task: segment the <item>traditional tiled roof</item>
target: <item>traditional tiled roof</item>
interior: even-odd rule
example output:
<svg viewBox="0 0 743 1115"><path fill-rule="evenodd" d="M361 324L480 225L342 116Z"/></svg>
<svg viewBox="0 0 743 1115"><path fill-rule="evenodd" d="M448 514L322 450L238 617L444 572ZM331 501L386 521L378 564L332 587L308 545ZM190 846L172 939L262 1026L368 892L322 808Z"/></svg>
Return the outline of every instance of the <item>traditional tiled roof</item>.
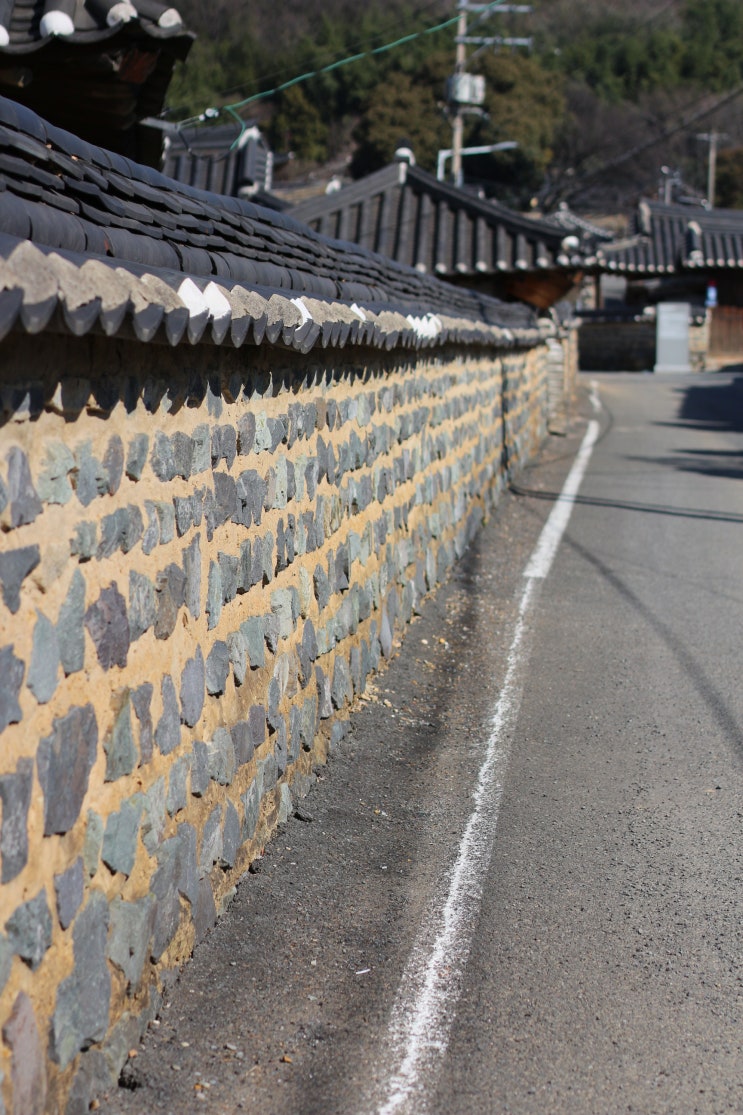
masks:
<svg viewBox="0 0 743 1115"><path fill-rule="evenodd" d="M129 129L137 121L160 112L175 61L186 57L195 36L186 31L176 9L158 0L32 0L4 0L0 5L0 84L13 91L13 97L63 127L79 129L88 138L114 145L117 131Z"/></svg>
<svg viewBox="0 0 743 1115"><path fill-rule="evenodd" d="M631 237L602 246L597 253L597 269L629 275L661 275L694 270L743 269L743 212L737 210L709 209L685 205L669 205L652 201L641 201L635 219L635 233Z"/></svg>
<svg viewBox="0 0 743 1115"><path fill-rule="evenodd" d="M602 227L573 212L564 201L555 211L546 215L543 219L546 223L563 230L565 234L572 233L579 236L582 240L588 253L591 244L610 241L614 239L614 234Z"/></svg>
<svg viewBox="0 0 743 1115"><path fill-rule="evenodd" d="M332 194L302 202L291 213L321 233L338 237L377 251L424 273L455 277L577 269L587 264L584 244L566 243L566 231L545 221L528 218L494 202L440 181L415 165L399 161Z"/></svg>
<svg viewBox="0 0 743 1115"><path fill-rule="evenodd" d="M15 327L31 332L53 327L81 335L91 330L177 343L204 340L235 345L266 340L307 351L314 345L436 345L448 341L526 343L538 336L532 311L442 283L362 248L324 238L289 217L236 198L223 197L177 183L158 172L91 145L46 123L26 109L0 98L0 336Z"/></svg>
<svg viewBox="0 0 743 1115"><path fill-rule="evenodd" d="M230 196L250 196L254 199L253 192L262 192L271 188L273 155L257 127L249 126L241 132L236 121L232 124L183 128L175 126L167 128L163 170L166 175L191 186ZM289 207L277 198L271 207L284 209Z"/></svg>

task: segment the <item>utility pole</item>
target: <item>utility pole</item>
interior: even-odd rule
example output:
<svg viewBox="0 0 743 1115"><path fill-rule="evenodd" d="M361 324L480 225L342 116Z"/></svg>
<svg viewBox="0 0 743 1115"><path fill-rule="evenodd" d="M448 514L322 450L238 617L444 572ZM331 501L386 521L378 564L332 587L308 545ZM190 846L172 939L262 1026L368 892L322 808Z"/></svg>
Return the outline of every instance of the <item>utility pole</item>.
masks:
<svg viewBox="0 0 743 1115"><path fill-rule="evenodd" d="M462 154L464 122L463 106L459 101L455 101L452 122L452 177L455 185L462 185ZM457 28L455 66L455 80L453 84L456 89L456 79L465 72L466 60L466 48L465 39L467 35L467 9L466 0L460 0L459 13Z"/></svg>
<svg viewBox="0 0 743 1115"><path fill-rule="evenodd" d="M709 144L708 166L707 189L707 199L711 208L714 208L715 191L716 183L716 169L718 142L721 138L726 138L724 133L713 132L697 134L697 138Z"/></svg>
<svg viewBox="0 0 743 1115"><path fill-rule="evenodd" d="M484 79L480 76L467 74L466 69L468 44L474 44L482 48L486 46L531 46L530 38L472 37L468 35L467 13L479 13L482 19L491 14L510 13L530 13L532 9L530 5L497 3L473 3L468 0L458 0L458 16L456 43L455 68L453 77L448 80L447 94L452 122L452 179L455 185L461 186L463 181L462 158L465 113L482 113L480 106L484 103L485 93Z"/></svg>

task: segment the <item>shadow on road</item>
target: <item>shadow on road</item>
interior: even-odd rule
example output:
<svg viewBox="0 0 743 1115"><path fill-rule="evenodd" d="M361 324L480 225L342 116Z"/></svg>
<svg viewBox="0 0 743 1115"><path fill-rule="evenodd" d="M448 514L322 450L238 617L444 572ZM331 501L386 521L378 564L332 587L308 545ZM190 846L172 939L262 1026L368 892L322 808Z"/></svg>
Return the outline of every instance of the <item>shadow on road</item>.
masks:
<svg viewBox="0 0 743 1115"><path fill-rule="evenodd" d="M566 534L563 542L595 569L618 594L634 608L649 626L663 641L675 658L735 749L738 760L743 760L743 727L717 684L708 674L688 646L665 620L656 615L631 589L623 580L593 553Z"/></svg>
<svg viewBox="0 0 743 1115"><path fill-rule="evenodd" d="M686 507L675 507L663 504L654 504L636 501L577 495L571 500L576 505L612 508L653 515L731 523L743 525L743 514L720 512L709 509L702 509ZM513 482L508 487L517 496L554 503L560 496L560 492L530 489ZM635 460L648 460L645 458L631 458Z"/></svg>
<svg viewBox="0 0 743 1115"><path fill-rule="evenodd" d="M676 421L656 424L663 427L736 434L743 433L743 374L721 378L712 377L677 389L681 398ZM672 457L657 458L657 463L671 466L685 472L693 472L718 478L743 479L743 450L679 448Z"/></svg>

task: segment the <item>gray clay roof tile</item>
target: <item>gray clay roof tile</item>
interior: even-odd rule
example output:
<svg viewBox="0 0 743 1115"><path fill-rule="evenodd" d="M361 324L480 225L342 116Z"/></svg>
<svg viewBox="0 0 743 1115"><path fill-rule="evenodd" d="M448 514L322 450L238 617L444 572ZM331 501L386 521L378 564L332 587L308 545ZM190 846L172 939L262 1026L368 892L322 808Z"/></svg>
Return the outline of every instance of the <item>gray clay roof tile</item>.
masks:
<svg viewBox="0 0 743 1115"><path fill-rule="evenodd" d="M241 200L198 191L70 137L0 98L0 267L0 334L14 327L32 331L65 327L77 336L96 329L110 336L129 327L143 343L161 338L169 344L208 341L219 344L260 343L268 338L305 352L314 345L365 343L383 347L440 344L453 338L473 342L497 338L504 344L537 336L534 314L521 304L508 304L444 283L352 243L329 240L286 215ZM272 325L267 329L266 304L271 305Z"/></svg>

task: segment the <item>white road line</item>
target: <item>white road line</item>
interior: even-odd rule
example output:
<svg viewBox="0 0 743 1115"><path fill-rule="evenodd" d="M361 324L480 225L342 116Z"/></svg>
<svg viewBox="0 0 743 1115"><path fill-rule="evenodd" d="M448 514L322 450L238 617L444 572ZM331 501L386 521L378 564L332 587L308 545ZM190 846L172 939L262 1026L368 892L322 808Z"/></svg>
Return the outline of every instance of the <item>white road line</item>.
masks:
<svg viewBox="0 0 743 1115"><path fill-rule="evenodd" d="M441 1062L446 1051L474 931L481 904L484 881L491 860L510 749L510 738L519 713L524 669L527 658L526 636L528 616L538 591L536 582L547 576L568 521L599 432L599 422L591 421L565 484L526 567L524 587L507 659L506 677L492 714L486 751L473 795L474 807L461 840L455 862L448 876L448 889L435 897L418 933L400 983L385 1041L384 1064L392 1067L392 1075L386 1080L382 1100L369 1098L369 1105L380 1115L402 1112L423 1115L433 1094ZM600 407L594 384L592 401Z"/></svg>

